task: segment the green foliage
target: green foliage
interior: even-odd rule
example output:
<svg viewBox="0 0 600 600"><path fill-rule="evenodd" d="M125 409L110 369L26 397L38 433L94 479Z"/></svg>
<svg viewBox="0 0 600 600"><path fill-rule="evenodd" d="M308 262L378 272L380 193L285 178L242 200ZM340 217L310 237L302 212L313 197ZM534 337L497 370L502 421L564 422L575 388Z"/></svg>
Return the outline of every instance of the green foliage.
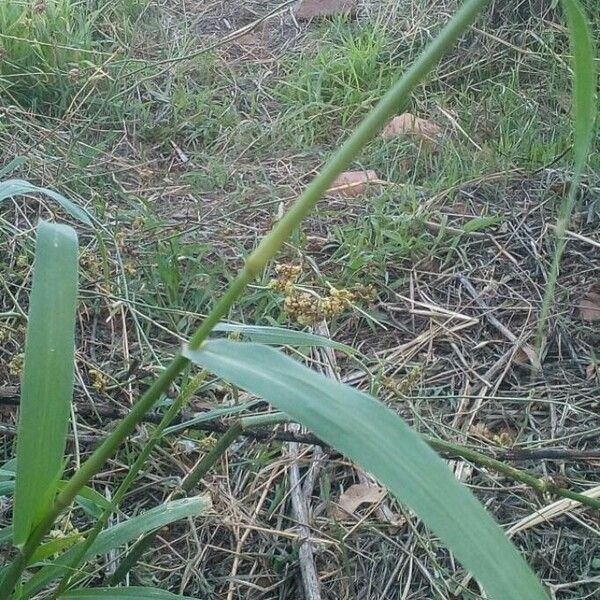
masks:
<svg viewBox="0 0 600 600"><path fill-rule="evenodd" d="M37 111L58 114L65 109L76 92L87 84L88 77L95 72L97 61L93 46L93 16L78 3L73 0L4 0L0 5L0 92L14 102Z"/></svg>
<svg viewBox="0 0 600 600"><path fill-rule="evenodd" d="M424 520L483 584L491 598L547 598L540 584L481 505L462 487L426 443L397 416L373 398L321 376L266 345L207 339L216 331L269 344L332 346L318 336L223 323L234 303L290 237L342 170L346 169L389 118L398 112L451 44L466 30L486 0L468 0L450 23L393 87L394 75L400 68L398 57L376 27L367 28L354 37L340 27L331 47L324 47L298 71L295 84L290 81L278 90L279 98L300 118L296 134L313 141L323 132L332 138L349 126L379 98L383 98L248 259L244 267L192 337L183 353L178 354L116 427L64 485L60 483L73 372L73 320L76 286L76 233L65 225L40 225L29 317L27 349L18 442L14 530L0 530L0 541L12 537L19 551L12 563L0 572L0 597L9 598L18 589L18 598L30 598L57 578L64 577L56 593L68 598L171 598L170 593L134 588L85 590L64 588L79 584L83 563L184 517L201 514L210 506L204 497L173 500L98 533L114 505L105 506L97 528L85 532L86 540L48 541L45 536L58 518L79 496L94 504L98 499L85 487L192 361L230 382L264 398L371 472ZM33 38L33 43L9 48L13 57L3 69L17 65L16 73L1 72L10 95L19 94L17 71L26 69L32 94L20 99L37 108L55 103L63 109L72 92L61 78L71 69L84 65L93 45L90 31L74 16L74 4L57 0L33 16L34 7L10 0L0 11L8 28L1 29L2 44ZM398 261L420 244L427 253L432 243L421 222L395 214L384 196L356 232L337 230L338 240L347 250L356 244L361 251L350 258L356 274L369 271L369 265L358 260L371 245L394 250L388 255L367 257L371 263ZM145 131L161 143L183 132L191 145L218 144L223 123L235 126L239 118L234 108L214 91L195 91L191 75L188 88L158 99L172 109L176 126L166 116L166 130ZM209 286L199 292L190 284L201 271L197 255L173 241L160 243L157 255L157 303L170 307L178 302L199 311L213 291ZM577 167L579 174L588 149L594 102L594 79L585 23L575 0L564 0L572 30L581 42L574 41ZM79 207L51 191L35 188L20 179L0 185L0 198L41 191L58 201L69 215L89 225L93 222ZM51 54L53 24L74 36L68 45L58 45L59 54ZM465 225L465 234L491 226L495 218L484 216ZM238 421L219 442L224 450L242 429ZM0 490L11 491L10 469L0 472ZM132 18L140 17L146 5L131 1ZM136 562L135 553L124 560L124 573ZM129 478L130 484L145 460L139 460ZM26 567L34 572L24 583L20 580ZM176 431L164 419L162 433ZM177 328L186 329L190 323L173 322ZM212 465L219 455L213 448ZM48 561L57 550L61 555Z"/></svg>
<svg viewBox="0 0 600 600"><path fill-rule="evenodd" d="M289 112L284 123L292 128L291 135L299 135L302 142L309 144L315 141L330 140L355 124L358 116L363 114L388 90L400 71L400 67L393 53L389 51L390 42L385 31L381 30L375 25L365 25L358 32L350 30L340 21L333 26L320 32L323 38L316 52L307 51L285 63L282 68L287 77L275 90L275 96L288 107Z"/></svg>
<svg viewBox="0 0 600 600"><path fill-rule="evenodd" d="M204 496L195 496L165 503L104 530L85 552L84 560L89 560L100 554L104 554L113 549L121 547L145 534L187 517L204 514L210 507L210 500ZM28 598L62 575L71 563L73 557L77 555L84 541L72 547L53 562L42 567L23 587L22 594L24 598Z"/></svg>

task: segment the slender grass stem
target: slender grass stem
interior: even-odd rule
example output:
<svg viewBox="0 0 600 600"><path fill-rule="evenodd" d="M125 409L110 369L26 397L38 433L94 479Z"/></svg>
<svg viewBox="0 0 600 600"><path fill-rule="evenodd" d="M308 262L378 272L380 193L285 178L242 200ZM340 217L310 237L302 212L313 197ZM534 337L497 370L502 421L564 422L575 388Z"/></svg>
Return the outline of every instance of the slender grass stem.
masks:
<svg viewBox="0 0 600 600"><path fill-rule="evenodd" d="M69 586L77 569L83 560L87 551L105 526L110 516L118 507L121 501L134 481L166 429L184 406L188 403L191 397L205 379L207 373L203 371L191 379L166 412L142 450L130 468L125 478L115 493L109 505L102 514L86 537L82 546L77 554L68 566L65 566L66 573L49 600L56 600Z"/></svg>

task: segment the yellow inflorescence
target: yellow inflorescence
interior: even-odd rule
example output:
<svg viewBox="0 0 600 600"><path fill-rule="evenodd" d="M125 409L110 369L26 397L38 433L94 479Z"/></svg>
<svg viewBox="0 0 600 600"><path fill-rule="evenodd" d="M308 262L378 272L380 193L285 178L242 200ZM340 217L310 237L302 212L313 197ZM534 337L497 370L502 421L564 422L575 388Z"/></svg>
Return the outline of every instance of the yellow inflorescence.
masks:
<svg viewBox="0 0 600 600"><path fill-rule="evenodd" d="M288 315L294 320L303 325L310 325L323 320L328 320L341 314L351 306L352 302L361 299L373 299L375 290L371 287L362 286L354 290L330 288L326 296L321 296L317 294L299 290L296 285L302 271L301 266L284 263L276 266L276 277L270 281L269 288L284 294L284 308Z"/></svg>
<svg viewBox="0 0 600 600"><path fill-rule="evenodd" d="M21 353L16 355L10 360L8 364L8 368L10 375L16 376L20 376L22 374L24 363L24 355L25 354Z"/></svg>
<svg viewBox="0 0 600 600"><path fill-rule="evenodd" d="M101 393L105 392L107 388L109 381L108 377L103 373L97 369L91 367L88 372L91 383L93 388L97 391Z"/></svg>

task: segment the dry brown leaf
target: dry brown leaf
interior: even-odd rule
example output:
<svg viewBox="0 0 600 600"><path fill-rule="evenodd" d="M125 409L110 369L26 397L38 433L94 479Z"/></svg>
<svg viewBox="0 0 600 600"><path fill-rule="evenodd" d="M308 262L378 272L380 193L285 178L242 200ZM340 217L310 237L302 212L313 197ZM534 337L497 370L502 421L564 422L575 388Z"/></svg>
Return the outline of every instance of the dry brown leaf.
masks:
<svg viewBox="0 0 600 600"><path fill-rule="evenodd" d="M357 0L303 0L298 8L295 16L299 20L309 20L315 18L321 18L350 13L353 14L356 10L357 4Z"/></svg>
<svg viewBox="0 0 600 600"><path fill-rule="evenodd" d="M378 180L377 174L371 169L366 171L346 171L339 175L330 189L328 193L334 193L341 196L350 197L354 197L363 194L372 183Z"/></svg>
<svg viewBox="0 0 600 600"><path fill-rule="evenodd" d="M432 144L436 143L442 131L441 127L437 124L429 120L418 117L410 113L404 113L393 118L385 127L382 132L382 137L387 140L403 135L411 135L417 137L420 141Z"/></svg>
<svg viewBox="0 0 600 600"><path fill-rule="evenodd" d="M580 315L583 320L594 321L600 320L600 284L596 284L579 304L579 311Z"/></svg>
<svg viewBox="0 0 600 600"><path fill-rule="evenodd" d="M353 515L358 508L363 504L377 504L383 499L386 493L385 489L378 486L363 484L354 484L342 493L339 499L338 504L344 516Z"/></svg>
<svg viewBox="0 0 600 600"><path fill-rule="evenodd" d="M598 374L598 366L597 364L592 362L588 364L585 370L586 374L586 380L591 382L595 379L597 374Z"/></svg>

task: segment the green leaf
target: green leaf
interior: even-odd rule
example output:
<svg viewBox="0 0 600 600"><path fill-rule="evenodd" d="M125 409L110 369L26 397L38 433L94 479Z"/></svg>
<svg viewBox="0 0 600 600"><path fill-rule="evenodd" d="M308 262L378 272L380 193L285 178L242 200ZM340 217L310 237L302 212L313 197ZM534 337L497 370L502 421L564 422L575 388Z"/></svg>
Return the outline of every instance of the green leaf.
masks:
<svg viewBox="0 0 600 600"><path fill-rule="evenodd" d="M85 560L89 560L98 555L105 554L113 549L124 545L151 531L158 529L178 520L205 513L211 506L210 499L206 496L197 496L168 502L127 520L101 532L85 554ZM66 565L70 564L79 551L81 543L73 546L51 564L45 566L23 585L23 598L28 598L39 591L56 578L64 574ZM44 545L37 551L44 553Z"/></svg>
<svg viewBox="0 0 600 600"><path fill-rule="evenodd" d="M256 344L234 342L227 340L207 341L198 351L184 349L184 355L195 363L224 379L263 397L371 473L399 499L413 509L481 583L492 599L503 600L510 598L526 598L530 600L549 600L540 583L495 522L470 492L458 482L446 465L425 442L396 414L368 395L318 374L274 349Z"/></svg>
<svg viewBox="0 0 600 600"><path fill-rule="evenodd" d="M16 179L12 179L0 183L0 203L7 198L22 195L28 195L36 193L41 193L53 199L71 216L81 222L89 226L93 226L92 221L87 211L77 205L73 202L62 195L50 189L36 186L24 180Z"/></svg>
<svg viewBox="0 0 600 600"><path fill-rule="evenodd" d="M466 222L463 228L464 232L467 234L484 230L492 226L497 225L503 221L499 216L482 216L470 220Z"/></svg>
<svg viewBox="0 0 600 600"><path fill-rule="evenodd" d="M71 227L41 222L38 228L26 341L17 443L17 457L15 500L13 518L14 544L20 547L25 543L31 530L52 505L62 471L70 405L73 392L74 335L77 290L77 235Z"/></svg>
<svg viewBox="0 0 600 600"><path fill-rule="evenodd" d="M555 292L561 261L566 245L566 231L578 197L579 186L593 139L595 122L597 114L597 100L596 96L597 74L594 62L596 55L592 33L586 18L586 14L578 0L561 0L561 4L566 15L572 53L573 83L572 97L574 150L574 167L567 198L561 207L556 229L556 246L543 297L536 335L536 347L540 350L549 313L555 299Z"/></svg>
<svg viewBox="0 0 600 600"><path fill-rule="evenodd" d="M23 156L18 156L13 158L10 162L0 169L0 179L4 178L5 176L9 174L22 165L27 161L27 158Z"/></svg>
<svg viewBox="0 0 600 600"><path fill-rule="evenodd" d="M40 562L51 556L56 555L80 542L83 536L80 533L66 534L62 537L54 538L49 542L38 547L31 558L32 562Z"/></svg>
<svg viewBox="0 0 600 600"><path fill-rule="evenodd" d="M2 544L8 542L12 539L12 527L8 526L1 529L0 530L0 544Z"/></svg>
<svg viewBox="0 0 600 600"><path fill-rule="evenodd" d="M243 337L254 342L270 345L286 345L294 347L329 347L350 354L356 354L356 350L350 346L343 344L322 336L306 332L271 326L256 326L243 324L223 323L219 323L214 327L213 331L238 333Z"/></svg>
<svg viewBox="0 0 600 600"><path fill-rule="evenodd" d="M86 512L92 517L97 518L100 516L103 510L109 507L110 503L102 494L87 486L80 489L75 499L76 503ZM58 489L61 490L69 483L67 481L63 480L58 483Z"/></svg>
<svg viewBox="0 0 600 600"><path fill-rule="evenodd" d="M596 87L597 73L594 63L596 55L592 33L588 24L585 12L578 0L560 0L566 15L573 58L572 62L574 75L573 86L574 142L574 153L576 169L579 173L583 170L592 141L597 110Z"/></svg>
<svg viewBox="0 0 600 600"><path fill-rule="evenodd" d="M173 594L156 588L140 587L128 587L126 588L106 588L84 589L77 589L68 591L61 595L61 598L72 600L83 600L99 598L103 600L173 600L181 599L186 600L192 600L191 598Z"/></svg>

